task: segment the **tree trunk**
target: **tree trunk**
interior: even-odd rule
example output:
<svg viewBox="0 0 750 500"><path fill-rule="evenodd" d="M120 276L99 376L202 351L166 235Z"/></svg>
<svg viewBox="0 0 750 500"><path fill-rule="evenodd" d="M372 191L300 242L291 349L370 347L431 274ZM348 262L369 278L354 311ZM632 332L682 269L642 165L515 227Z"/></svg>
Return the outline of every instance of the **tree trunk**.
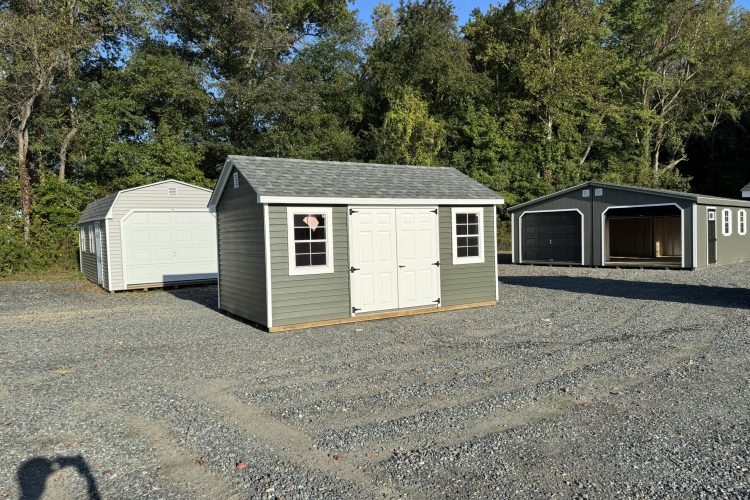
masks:
<svg viewBox="0 0 750 500"><path fill-rule="evenodd" d="M70 128L64 137L61 144L59 152L59 171L58 175L60 180L65 180L68 150L70 144L77 133L78 129L76 124L75 109L72 102L68 105L68 109L70 124Z"/></svg>
<svg viewBox="0 0 750 500"><path fill-rule="evenodd" d="M18 173L21 186L21 208L23 219L23 231L24 239L27 243L30 238L30 229L31 221L30 217L31 205L31 187L30 176L28 170L28 146L29 140L28 129L25 123L25 119L23 127L18 129L17 133L18 153Z"/></svg>

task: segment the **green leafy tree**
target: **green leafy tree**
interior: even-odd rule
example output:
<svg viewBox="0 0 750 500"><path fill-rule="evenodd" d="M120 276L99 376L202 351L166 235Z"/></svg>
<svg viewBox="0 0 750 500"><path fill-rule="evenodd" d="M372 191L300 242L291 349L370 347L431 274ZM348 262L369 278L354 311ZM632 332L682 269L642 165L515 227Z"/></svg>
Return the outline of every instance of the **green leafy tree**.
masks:
<svg viewBox="0 0 750 500"><path fill-rule="evenodd" d="M413 89L405 88L399 97L394 99L391 108L385 115L382 126L374 132L377 153L376 161L386 163L421 165L434 165L445 145L445 127L440 121L429 114L427 103L417 95Z"/></svg>

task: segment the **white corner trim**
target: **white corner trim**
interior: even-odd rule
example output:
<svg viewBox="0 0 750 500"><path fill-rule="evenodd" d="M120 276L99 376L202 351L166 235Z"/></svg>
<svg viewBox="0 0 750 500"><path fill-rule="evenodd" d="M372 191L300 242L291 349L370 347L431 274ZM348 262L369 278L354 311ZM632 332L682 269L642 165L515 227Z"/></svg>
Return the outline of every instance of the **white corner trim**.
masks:
<svg viewBox="0 0 750 500"><path fill-rule="evenodd" d="M78 227L79 233L79 264L80 272L83 273L82 254L82 246L85 235L85 233L83 229L79 223Z"/></svg>
<svg viewBox="0 0 750 500"><path fill-rule="evenodd" d="M698 247L698 207L697 203L693 203L692 208L692 268L698 268L698 253L697 255Z"/></svg>
<svg viewBox="0 0 750 500"><path fill-rule="evenodd" d="M110 244L109 219L104 219L105 227L106 246L107 264L107 291L113 291L111 276L111 265L110 258L111 260Z"/></svg>
<svg viewBox="0 0 750 500"><path fill-rule="evenodd" d="M322 274L329 274L334 272L333 224L332 207L311 206L303 207L287 207L287 232L288 254L288 272L290 276ZM295 261L294 214L309 214L311 213L321 213L327 220L325 227L326 264L315 266L297 267Z"/></svg>
<svg viewBox="0 0 750 500"><path fill-rule="evenodd" d="M266 284L266 312L267 316L266 325L269 328L273 327L273 318L272 313L273 309L272 304L272 286L271 263L270 223L269 220L269 208L267 204L263 204L263 211L264 237L265 276Z"/></svg>
<svg viewBox="0 0 750 500"><path fill-rule="evenodd" d="M484 232L484 207L472 206L474 207L451 207L451 235L452 257L452 264L457 265L483 263L485 262L485 243L484 241L486 236ZM458 236L456 232L456 215L460 213L472 213L478 215L478 229L479 255L470 257L458 257L456 244Z"/></svg>
<svg viewBox="0 0 750 500"><path fill-rule="evenodd" d="M504 204L504 199L500 197L489 199L423 199L415 198L411 199L399 198L354 198L348 197L344 198L334 197L297 197L258 195L258 202L266 204L299 204L340 205L353 205L362 206L369 205L380 206L385 205L393 207L408 205L408 206L417 205L421 206L428 205L469 205L473 206L482 205L500 205Z"/></svg>
<svg viewBox="0 0 750 500"><path fill-rule="evenodd" d="M576 212L580 215L581 223L581 266L585 265L585 220L583 212L577 208L572 208L570 209L561 209L537 210L523 211L519 216L519 251L518 264L523 263L523 258L522 249L523 245L522 228L522 222L523 216L529 213L543 213L566 212Z"/></svg>
<svg viewBox="0 0 750 500"><path fill-rule="evenodd" d="M493 263L493 273L495 284L496 297L496 301L499 300L499 288L497 268L497 257L498 253L497 246L497 215L496 210L492 206L493 220L493 240L494 244Z"/></svg>
<svg viewBox="0 0 750 500"><path fill-rule="evenodd" d="M676 203L659 203L655 204L630 205L624 206L609 206L601 212L601 229L600 233L601 241L601 262L602 267L606 266L605 253L605 242L604 233L606 214L610 209L633 208L664 206L676 206L680 211L680 221L681 243L681 268L685 269L685 218L684 213L685 209Z"/></svg>
<svg viewBox="0 0 750 500"><path fill-rule="evenodd" d="M511 213L511 263L516 264L515 249L515 245L516 241L515 234L515 213Z"/></svg>

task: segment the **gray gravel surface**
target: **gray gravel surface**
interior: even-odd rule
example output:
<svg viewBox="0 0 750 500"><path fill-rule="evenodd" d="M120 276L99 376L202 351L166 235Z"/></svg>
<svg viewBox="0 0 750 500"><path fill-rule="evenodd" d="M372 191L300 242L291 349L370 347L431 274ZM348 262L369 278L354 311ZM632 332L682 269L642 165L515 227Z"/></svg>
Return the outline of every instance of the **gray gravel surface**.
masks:
<svg viewBox="0 0 750 500"><path fill-rule="evenodd" d="M276 334L265 333L214 310L215 287L107 294L84 282L0 283L0 499L43 488L49 497L82 497L93 483L103 498L255 498L626 497L639 498L750 497L750 263L690 272L679 271L499 266L501 301L494 307Z"/></svg>

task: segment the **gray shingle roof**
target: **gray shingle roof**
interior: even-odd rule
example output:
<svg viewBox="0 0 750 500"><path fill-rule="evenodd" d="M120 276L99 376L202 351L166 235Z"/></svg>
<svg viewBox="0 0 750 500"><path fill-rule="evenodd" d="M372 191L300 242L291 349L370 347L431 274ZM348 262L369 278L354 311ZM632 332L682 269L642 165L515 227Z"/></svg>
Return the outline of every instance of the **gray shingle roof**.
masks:
<svg viewBox="0 0 750 500"><path fill-rule="evenodd" d="M750 183L748 183L748 184L744 186L741 190L742 191L750 191Z"/></svg>
<svg viewBox="0 0 750 500"><path fill-rule="evenodd" d="M508 211L512 212L567 193L586 187L599 187L616 189L667 196L684 199L692 200L700 204L713 203L734 206L750 206L750 202L734 199L724 198L698 194L673 191L626 185L591 181L574 186L570 188L555 192L508 208Z"/></svg>
<svg viewBox="0 0 750 500"><path fill-rule="evenodd" d="M79 224L98 220L104 219L115 200L117 196L118 192L116 192L109 195L89 203L84 209L78 222Z"/></svg>
<svg viewBox="0 0 750 500"><path fill-rule="evenodd" d="M502 204L502 198L497 193L451 167L432 167L340 162L241 156L229 156L227 166L234 165L260 197L375 199L460 199L495 200Z"/></svg>

